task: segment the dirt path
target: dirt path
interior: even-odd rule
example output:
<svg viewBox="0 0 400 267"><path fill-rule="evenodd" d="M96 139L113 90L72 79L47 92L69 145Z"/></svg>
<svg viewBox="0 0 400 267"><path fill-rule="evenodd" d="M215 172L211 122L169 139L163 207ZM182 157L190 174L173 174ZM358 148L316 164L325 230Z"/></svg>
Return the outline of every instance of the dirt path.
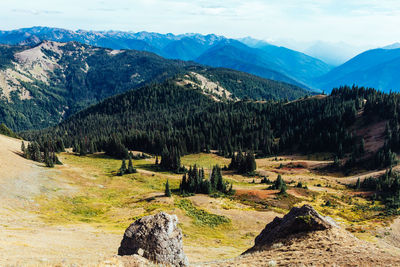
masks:
<svg viewBox="0 0 400 267"><path fill-rule="evenodd" d="M94 264L116 253L115 248L117 248L121 238L120 235L101 232L84 224L72 226L50 226L43 223L37 213L38 205L34 199L39 195L44 194L50 198L60 194L67 195L76 190L69 183L58 178L57 171L43 167L42 165L25 159L18 155L22 141L0 135L0 265L34 266L46 264L52 265L57 264L74 264L89 265Z"/></svg>

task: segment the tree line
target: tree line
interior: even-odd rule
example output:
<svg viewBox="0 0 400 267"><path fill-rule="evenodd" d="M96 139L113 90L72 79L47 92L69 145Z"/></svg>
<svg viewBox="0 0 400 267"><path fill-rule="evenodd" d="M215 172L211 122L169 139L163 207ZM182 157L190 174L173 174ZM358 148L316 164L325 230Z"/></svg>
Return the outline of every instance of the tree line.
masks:
<svg viewBox="0 0 400 267"><path fill-rule="evenodd" d="M146 86L141 89L110 98L71 117L57 126L39 131L32 131L21 133L24 138L37 141L44 140L62 140L66 146L83 148L85 154L94 151L104 151L108 154L120 158L126 158L127 150L137 150L161 156L161 165L168 169L176 170L180 168L179 157L189 153L205 152L217 149L222 156L231 157L238 151L253 151L256 157L270 156L282 153L300 152L305 154L319 152L330 152L339 159L345 158L349 166L356 165L363 161L364 140L351 130L359 113L366 120L389 120L386 145L370 160L374 163L365 166L385 167L393 163L394 153L399 151L398 111L400 98L398 94L387 94L371 89L359 87L343 87L333 90L330 96L305 98L290 102L277 101L257 102L252 101L224 102L216 102L204 95L199 90L183 88L172 81ZM240 168L233 162L232 168Z"/></svg>

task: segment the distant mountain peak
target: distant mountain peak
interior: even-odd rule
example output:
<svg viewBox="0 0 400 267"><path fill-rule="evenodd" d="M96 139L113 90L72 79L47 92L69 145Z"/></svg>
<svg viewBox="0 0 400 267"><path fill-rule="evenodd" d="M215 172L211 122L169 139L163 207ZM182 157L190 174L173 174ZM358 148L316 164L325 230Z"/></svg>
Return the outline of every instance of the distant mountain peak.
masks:
<svg viewBox="0 0 400 267"><path fill-rule="evenodd" d="M390 50L393 49L399 49L400 47L400 42L395 42L397 43L394 43L390 45L382 47L382 49Z"/></svg>

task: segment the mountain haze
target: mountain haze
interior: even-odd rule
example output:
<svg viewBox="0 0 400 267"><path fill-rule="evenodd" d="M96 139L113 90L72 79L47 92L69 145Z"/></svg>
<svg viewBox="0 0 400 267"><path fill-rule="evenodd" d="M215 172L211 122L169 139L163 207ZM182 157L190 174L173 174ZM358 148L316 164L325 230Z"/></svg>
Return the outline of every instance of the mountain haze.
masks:
<svg viewBox="0 0 400 267"><path fill-rule="evenodd" d="M90 45L114 49L130 49L153 52L163 57L173 59L190 60L216 67L231 68L264 77L297 84L307 88L311 87L310 79L323 75L331 69L329 65L319 60L289 49L274 46L262 41L256 41L258 47L252 47L241 42L213 34L205 35L192 33L179 35L144 32L135 33L131 32L108 31L103 32L79 30L75 31L45 27L35 27L9 31L0 31L0 43L9 44L35 45L44 40L63 42L75 41ZM234 58L240 56L240 53L251 54L251 58L241 57L240 62L231 62ZM216 49L223 49L218 52L218 58L214 58ZM231 51L231 45L235 46L239 51ZM258 58L256 64L252 62L254 57ZM222 58L231 58L226 63ZM223 47L229 45L228 49Z"/></svg>
<svg viewBox="0 0 400 267"><path fill-rule="evenodd" d="M385 92L400 90L400 78L399 74L400 60L400 49L374 49L365 52L357 56L340 66L332 70L328 73L316 79L316 83L319 88L329 91L333 88L343 85L351 85L355 84L359 86L373 87L381 90Z"/></svg>

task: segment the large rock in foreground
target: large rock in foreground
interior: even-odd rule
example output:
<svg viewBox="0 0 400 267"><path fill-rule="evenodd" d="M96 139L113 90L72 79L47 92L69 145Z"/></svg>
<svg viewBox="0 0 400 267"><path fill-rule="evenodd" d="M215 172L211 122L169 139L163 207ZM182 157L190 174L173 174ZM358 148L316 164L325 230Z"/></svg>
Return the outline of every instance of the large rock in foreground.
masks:
<svg viewBox="0 0 400 267"><path fill-rule="evenodd" d="M169 264L175 266L184 266L188 265L188 261L183 251L182 236L182 232L177 226L178 220L176 216L161 212L155 215L143 217L130 225L126 230L122 241L118 251L118 255L132 255L136 254L158 263Z"/></svg>
<svg viewBox="0 0 400 267"><path fill-rule="evenodd" d="M292 235L304 232L309 232L313 231L326 230L332 228L335 224L327 218L321 216L311 205L305 205L300 208L295 207L291 209L289 213L282 218L276 217L272 222L268 224L262 232L256 237L254 246L245 252L246 253L266 249L276 242L287 238Z"/></svg>

